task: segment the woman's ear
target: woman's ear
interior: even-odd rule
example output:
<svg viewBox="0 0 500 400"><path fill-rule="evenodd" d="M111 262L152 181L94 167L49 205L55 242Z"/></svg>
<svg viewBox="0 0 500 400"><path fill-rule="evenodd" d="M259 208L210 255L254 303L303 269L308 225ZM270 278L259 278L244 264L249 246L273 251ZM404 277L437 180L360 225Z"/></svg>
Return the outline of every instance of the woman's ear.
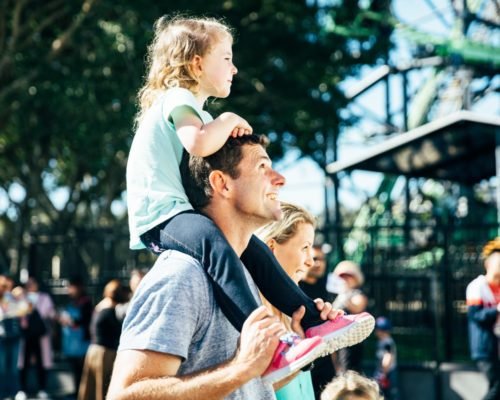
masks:
<svg viewBox="0 0 500 400"><path fill-rule="evenodd" d="M275 239L271 238L266 241L267 246L270 248L273 253L275 249L277 243Z"/></svg>

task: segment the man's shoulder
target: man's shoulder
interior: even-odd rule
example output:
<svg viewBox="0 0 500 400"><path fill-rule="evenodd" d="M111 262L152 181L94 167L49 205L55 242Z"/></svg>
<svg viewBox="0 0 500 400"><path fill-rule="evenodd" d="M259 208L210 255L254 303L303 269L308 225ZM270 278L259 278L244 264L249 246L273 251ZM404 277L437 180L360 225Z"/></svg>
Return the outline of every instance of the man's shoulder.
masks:
<svg viewBox="0 0 500 400"><path fill-rule="evenodd" d="M152 268L152 272L156 269L160 269L166 273L171 274L195 273L201 277L203 276L203 270L201 264L194 258L187 254L174 250L166 250L159 255Z"/></svg>

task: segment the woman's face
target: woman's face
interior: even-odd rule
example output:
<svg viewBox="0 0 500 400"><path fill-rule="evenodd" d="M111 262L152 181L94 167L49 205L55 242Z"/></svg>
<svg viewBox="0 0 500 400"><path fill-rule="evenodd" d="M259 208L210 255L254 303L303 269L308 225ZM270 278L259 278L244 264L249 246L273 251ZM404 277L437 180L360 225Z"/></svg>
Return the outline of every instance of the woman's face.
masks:
<svg viewBox="0 0 500 400"><path fill-rule="evenodd" d="M271 247L275 256L288 275L297 283L304 278L309 268L313 267L313 245L315 233L312 225L308 223L298 223L296 234L287 241L281 244L274 241L272 242Z"/></svg>

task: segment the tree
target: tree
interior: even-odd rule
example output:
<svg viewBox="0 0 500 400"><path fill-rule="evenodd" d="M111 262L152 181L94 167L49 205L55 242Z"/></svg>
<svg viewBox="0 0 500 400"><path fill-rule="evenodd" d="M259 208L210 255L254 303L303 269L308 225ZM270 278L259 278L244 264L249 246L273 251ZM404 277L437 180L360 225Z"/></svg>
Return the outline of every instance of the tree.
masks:
<svg viewBox="0 0 500 400"><path fill-rule="evenodd" d="M359 15L368 12L388 13L389 1L365 2L350 0L328 2L271 0L210 2L198 0L178 2L175 6L153 2L94 0L67 2L60 0L5 0L0 7L0 189L8 204L0 212L0 264L10 265L12 254L25 254L27 233L66 234L77 227L94 228L110 227L117 232L126 232L126 214L112 207L124 204L124 173L135 111L135 96L143 77L145 48L150 39L154 20L162 14L185 10L194 15L223 16L236 29L235 60L239 70L229 101L210 102L209 109L214 115L229 109L246 117L258 132L270 134L273 142L270 150L275 158L280 157L289 146L295 146L324 166L326 141L344 122L338 114L346 102L336 85L346 77L356 73L361 65L376 63L385 52L389 44L388 28L381 22L369 19L359 21ZM330 25L347 26L356 20L364 30L362 36L354 38L339 35ZM24 263L21 256L16 263Z"/></svg>

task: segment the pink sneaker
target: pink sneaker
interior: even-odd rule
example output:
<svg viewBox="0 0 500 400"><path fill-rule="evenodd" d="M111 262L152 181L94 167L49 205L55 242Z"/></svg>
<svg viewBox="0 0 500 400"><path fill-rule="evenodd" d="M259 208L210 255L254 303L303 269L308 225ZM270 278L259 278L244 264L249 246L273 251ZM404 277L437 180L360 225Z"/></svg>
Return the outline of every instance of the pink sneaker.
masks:
<svg viewBox="0 0 500 400"><path fill-rule="evenodd" d="M302 339L298 335L290 334L282 338L276 350L270 365L262 376L263 382L271 384L283 379L296 372L319 357L324 351L324 347L325 343L322 338L318 336Z"/></svg>
<svg viewBox="0 0 500 400"><path fill-rule="evenodd" d="M342 348L352 346L363 341L370 335L374 328L375 324L375 320L373 316L366 312L358 314L340 316L333 320L326 321L320 325L307 329L305 335L308 337L321 336L326 344L323 355L330 354Z"/></svg>

